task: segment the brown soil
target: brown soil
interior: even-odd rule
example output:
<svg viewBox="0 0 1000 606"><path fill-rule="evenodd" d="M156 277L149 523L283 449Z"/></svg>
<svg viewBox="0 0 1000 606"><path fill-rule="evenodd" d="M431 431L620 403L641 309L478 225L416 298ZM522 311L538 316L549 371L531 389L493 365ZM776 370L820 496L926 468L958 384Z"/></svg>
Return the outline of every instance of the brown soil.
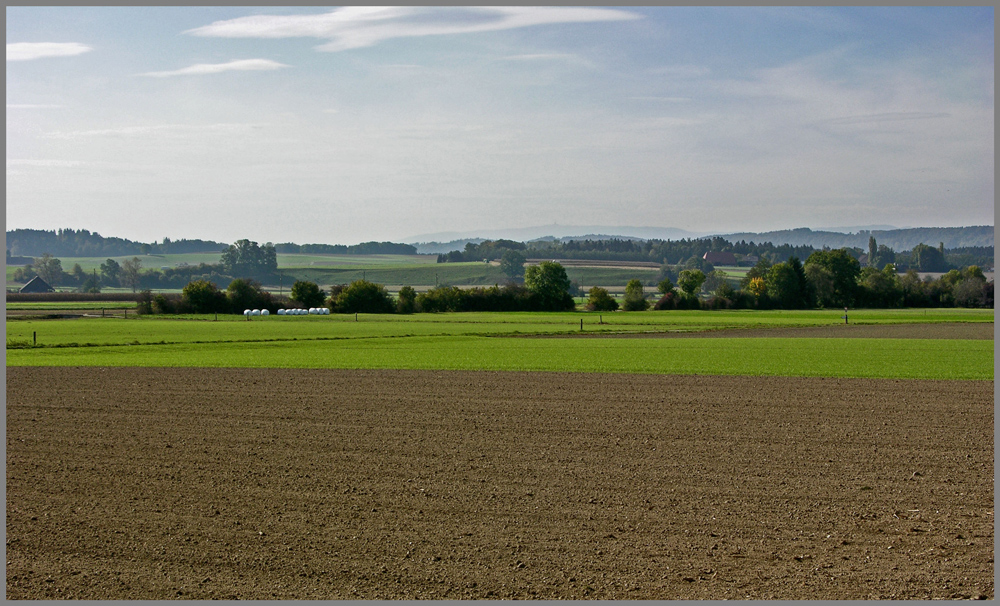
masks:
<svg viewBox="0 0 1000 606"><path fill-rule="evenodd" d="M993 381L965 382L480 372L59 368L7 368L7 598L700 598L993 598Z"/></svg>

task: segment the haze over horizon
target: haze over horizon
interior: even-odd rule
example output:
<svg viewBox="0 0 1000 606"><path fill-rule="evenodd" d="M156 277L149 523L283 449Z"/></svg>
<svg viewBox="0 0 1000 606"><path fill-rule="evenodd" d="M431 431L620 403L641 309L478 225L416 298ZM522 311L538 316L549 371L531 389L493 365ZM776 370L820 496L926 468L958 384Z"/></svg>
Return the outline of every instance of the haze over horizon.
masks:
<svg viewBox="0 0 1000 606"><path fill-rule="evenodd" d="M758 232L829 225L966 226L994 223L994 7L615 7L389 7L7 7L7 229L72 227L145 242L182 238L344 244L375 240L403 241L421 234L482 232L558 224L676 228L694 233Z"/></svg>

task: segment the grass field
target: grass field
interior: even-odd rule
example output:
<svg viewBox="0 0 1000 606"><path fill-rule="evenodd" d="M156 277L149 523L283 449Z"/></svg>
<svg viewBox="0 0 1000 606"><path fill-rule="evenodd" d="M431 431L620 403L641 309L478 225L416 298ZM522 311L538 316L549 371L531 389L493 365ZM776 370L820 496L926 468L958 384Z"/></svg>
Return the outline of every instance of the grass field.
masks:
<svg viewBox="0 0 1000 606"><path fill-rule="evenodd" d="M376 282L393 286L409 285L426 286L445 284L466 286L503 284L507 279L497 266L478 262L466 263L436 263L437 255L333 255L277 254L278 265L289 285L296 279L316 282L324 288L334 284L341 284L364 278ZM654 279L658 270L626 269L610 267L567 267L567 274L572 280L584 285L623 286L631 279L637 278L645 282ZM144 269L174 268L180 264L219 263L222 253L192 253L172 255L138 255ZM85 273L100 272L100 266L108 257L60 257L63 270L69 272L75 264L79 264ZM20 285L12 279L17 266L8 266L6 276L7 287L13 287ZM112 257L120 263L133 256Z"/></svg>
<svg viewBox="0 0 1000 606"><path fill-rule="evenodd" d="M492 313L389 315L286 317L274 316L247 321L237 316L144 317L135 319L21 320L7 322L8 366L157 366L456 369L800 376L962 379L993 379L993 341L960 339L808 338L696 339L631 338L627 339L517 338L536 335L571 337L583 333L647 333L692 332L739 328L830 326L842 323L839 311L787 311L584 313ZM854 325L972 322L993 322L993 310L858 310L850 312Z"/></svg>

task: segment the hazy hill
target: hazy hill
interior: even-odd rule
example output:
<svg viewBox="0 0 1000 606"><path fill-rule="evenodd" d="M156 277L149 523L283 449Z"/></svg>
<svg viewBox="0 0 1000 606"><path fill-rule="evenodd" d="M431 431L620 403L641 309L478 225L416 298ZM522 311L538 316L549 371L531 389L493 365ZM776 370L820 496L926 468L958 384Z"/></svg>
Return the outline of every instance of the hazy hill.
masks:
<svg viewBox="0 0 1000 606"><path fill-rule="evenodd" d="M419 235L402 239L405 242L417 245L419 250L421 244L450 244L469 241L480 242L486 239L508 239L522 242L545 239L609 239L613 238L624 239L651 239L674 240L701 237L708 232L692 232L676 228L624 226L573 226L552 224L548 225L511 229L486 229L475 232L443 232Z"/></svg>

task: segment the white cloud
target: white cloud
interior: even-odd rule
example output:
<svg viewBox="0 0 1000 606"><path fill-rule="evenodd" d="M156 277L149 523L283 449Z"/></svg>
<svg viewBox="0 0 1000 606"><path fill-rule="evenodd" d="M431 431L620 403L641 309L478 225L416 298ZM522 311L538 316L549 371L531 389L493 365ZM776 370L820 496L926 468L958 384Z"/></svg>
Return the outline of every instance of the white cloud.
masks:
<svg viewBox="0 0 1000 606"><path fill-rule="evenodd" d="M6 61L21 61L52 57L66 57L79 55L94 50L89 46L78 43L7 43L6 48Z"/></svg>
<svg viewBox="0 0 1000 606"><path fill-rule="evenodd" d="M217 22L184 32L195 36L238 38L272 38L309 37L331 40L316 49L324 51L338 51L372 46L386 40L395 38L484 32L550 24L612 21L638 19L640 15L619 10L592 8L558 7L463 7L441 8L413 7L342 7L325 14L284 16L270 15L258 15Z"/></svg>
<svg viewBox="0 0 1000 606"><path fill-rule="evenodd" d="M177 70L144 73L139 75L153 77L165 77L191 75L202 75L215 74L230 71L251 71L274 70L290 66L266 59L247 59L218 64L197 64Z"/></svg>

